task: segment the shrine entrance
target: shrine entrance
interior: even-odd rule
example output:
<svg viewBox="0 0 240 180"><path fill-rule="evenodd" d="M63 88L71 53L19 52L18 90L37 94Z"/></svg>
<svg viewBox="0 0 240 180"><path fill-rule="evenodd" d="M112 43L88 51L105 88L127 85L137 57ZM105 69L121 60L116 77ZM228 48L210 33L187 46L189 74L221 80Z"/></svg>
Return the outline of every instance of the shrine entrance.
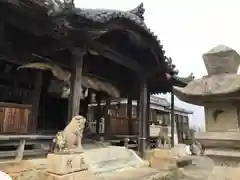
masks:
<svg viewBox="0 0 240 180"><path fill-rule="evenodd" d="M41 133L53 134L60 130L64 128L66 124L67 115L68 111L68 98L62 98L55 93L51 91L50 86L51 82L54 78L50 72L46 71L42 71L40 72L33 69L24 69L18 70L19 65L12 63L4 61L0 61L0 114L1 118L0 125L0 134L34 134ZM37 106L34 104L38 104L39 101L39 105Z"/></svg>

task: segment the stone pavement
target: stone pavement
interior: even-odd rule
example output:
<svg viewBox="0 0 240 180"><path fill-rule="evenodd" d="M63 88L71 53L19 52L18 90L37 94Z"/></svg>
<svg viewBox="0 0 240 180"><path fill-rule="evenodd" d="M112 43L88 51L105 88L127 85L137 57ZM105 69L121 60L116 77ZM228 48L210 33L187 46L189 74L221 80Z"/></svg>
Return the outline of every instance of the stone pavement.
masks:
<svg viewBox="0 0 240 180"><path fill-rule="evenodd" d="M179 169L179 173L180 175L179 180L207 180L208 178L211 174L214 168L214 163L210 158L202 156L193 156L189 157L192 159L192 164ZM216 180L218 180L217 178Z"/></svg>
<svg viewBox="0 0 240 180"><path fill-rule="evenodd" d="M217 166L215 167L214 167L213 171L209 177L208 180L239 180L240 178L240 168L232 167Z"/></svg>

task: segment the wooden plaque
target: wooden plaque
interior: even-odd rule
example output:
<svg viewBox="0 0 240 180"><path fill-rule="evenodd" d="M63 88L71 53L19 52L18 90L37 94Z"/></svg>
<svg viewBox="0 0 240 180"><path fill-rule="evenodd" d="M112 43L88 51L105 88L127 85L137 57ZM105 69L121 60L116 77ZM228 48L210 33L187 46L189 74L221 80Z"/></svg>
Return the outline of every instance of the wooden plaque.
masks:
<svg viewBox="0 0 240 180"><path fill-rule="evenodd" d="M0 106L0 133L12 133L19 134L26 133L28 132L29 116L30 112L30 108L26 107L18 107L18 105L11 104L11 106L7 106L10 104L6 103L7 104L1 103Z"/></svg>

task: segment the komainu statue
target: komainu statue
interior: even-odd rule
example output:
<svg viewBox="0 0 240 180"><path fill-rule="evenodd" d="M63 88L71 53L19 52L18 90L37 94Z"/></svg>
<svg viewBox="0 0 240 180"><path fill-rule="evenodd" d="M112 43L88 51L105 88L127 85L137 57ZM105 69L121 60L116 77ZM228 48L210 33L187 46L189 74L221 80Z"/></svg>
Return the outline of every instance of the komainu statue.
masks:
<svg viewBox="0 0 240 180"><path fill-rule="evenodd" d="M81 140L82 142L83 131L85 126L86 120L83 116L74 116L70 122L65 128L64 130L57 133L56 136L53 141L53 146L51 151L54 152L74 152L78 151L78 152L82 150L82 145Z"/></svg>

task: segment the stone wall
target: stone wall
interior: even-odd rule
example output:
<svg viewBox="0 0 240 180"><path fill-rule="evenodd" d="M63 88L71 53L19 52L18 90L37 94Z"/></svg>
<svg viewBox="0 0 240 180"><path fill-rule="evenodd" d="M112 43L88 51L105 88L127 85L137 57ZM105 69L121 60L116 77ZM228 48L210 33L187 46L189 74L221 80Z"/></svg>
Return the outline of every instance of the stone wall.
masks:
<svg viewBox="0 0 240 180"><path fill-rule="evenodd" d="M217 132L232 131L236 131L237 129L237 121L238 123L237 116L237 110L236 106L231 105L231 102L228 102L224 103L216 103L206 106L205 107L205 115L206 131L211 132Z"/></svg>

